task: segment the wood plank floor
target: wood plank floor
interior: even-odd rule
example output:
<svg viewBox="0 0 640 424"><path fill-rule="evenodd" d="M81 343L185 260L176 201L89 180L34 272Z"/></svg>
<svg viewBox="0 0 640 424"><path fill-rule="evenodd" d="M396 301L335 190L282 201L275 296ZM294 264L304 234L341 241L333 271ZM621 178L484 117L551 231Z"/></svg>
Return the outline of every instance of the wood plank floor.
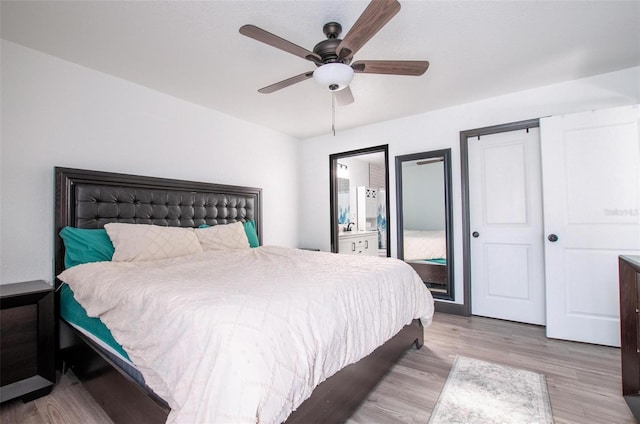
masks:
<svg viewBox="0 0 640 424"><path fill-rule="evenodd" d="M380 384L351 419L348 424L383 423L426 423L444 385L456 355L462 355L539 372L546 375L555 424L575 423L580 424L623 424L636 422L621 394L620 349L549 339L545 337L544 327L516 323L480 317L465 317L443 314L436 314L433 325L425 330L425 344L422 349L409 351Z"/></svg>
<svg viewBox="0 0 640 424"><path fill-rule="evenodd" d="M548 339L543 335L545 328L479 317L462 317L436 313L433 325L425 330L425 344L422 349L409 351L379 385L348 423L353 424L382 424L415 423L426 424L457 354L545 373L547 379L554 417L556 424L575 423L612 423L636 423L621 395L620 370L620 349ZM5 424L110 424L109 419L72 374L63 376L50 395L25 404L19 401L8 402L0 407L0 423Z"/></svg>

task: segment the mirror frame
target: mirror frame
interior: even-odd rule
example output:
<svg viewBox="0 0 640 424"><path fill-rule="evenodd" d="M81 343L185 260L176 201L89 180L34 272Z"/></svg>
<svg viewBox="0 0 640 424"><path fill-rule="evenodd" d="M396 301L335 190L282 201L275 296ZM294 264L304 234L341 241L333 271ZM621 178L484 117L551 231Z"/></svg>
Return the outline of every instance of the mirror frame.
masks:
<svg viewBox="0 0 640 424"><path fill-rule="evenodd" d="M337 191L338 183L337 169L338 160L342 158L352 157L374 153L384 153L385 175L385 182L387 194L385 201L387 225L386 238L386 256L390 258L390 250L391 240L389 227L390 217L389 184L389 178L388 145L376 146L339 153L331 154L329 158L330 172L330 199L331 251L338 254L338 224L337 213L338 195Z"/></svg>
<svg viewBox="0 0 640 424"><path fill-rule="evenodd" d="M445 214L446 222L445 222L447 265L447 283L448 288L446 293L432 292L433 298L452 301L455 300L454 260L453 229L452 181L451 162L451 148L398 156L395 157L397 214L397 257L402 260L404 259L403 214L402 177L402 164L405 162L443 157L444 178Z"/></svg>

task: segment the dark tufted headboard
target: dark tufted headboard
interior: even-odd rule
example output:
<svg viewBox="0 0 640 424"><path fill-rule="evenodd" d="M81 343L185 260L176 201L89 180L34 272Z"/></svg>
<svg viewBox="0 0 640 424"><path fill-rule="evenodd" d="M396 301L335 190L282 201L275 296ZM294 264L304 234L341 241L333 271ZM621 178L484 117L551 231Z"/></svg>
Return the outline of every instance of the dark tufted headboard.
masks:
<svg viewBox="0 0 640 424"><path fill-rule="evenodd" d="M56 190L55 203L55 276L64 270L64 249L62 241L58 234L63 227L68 226L83 228L102 228L106 223L115 222L149 224L166 226L197 227L203 224L214 225L226 224L241 221L254 220L259 239L262 243L261 202L262 189L258 188L225 185L93 171L55 167Z"/></svg>

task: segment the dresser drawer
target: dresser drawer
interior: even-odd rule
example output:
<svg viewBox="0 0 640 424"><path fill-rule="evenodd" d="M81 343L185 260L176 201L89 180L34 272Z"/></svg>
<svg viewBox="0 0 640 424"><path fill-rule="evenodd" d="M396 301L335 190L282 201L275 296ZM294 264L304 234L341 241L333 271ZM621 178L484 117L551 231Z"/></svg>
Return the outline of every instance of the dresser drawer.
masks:
<svg viewBox="0 0 640 424"><path fill-rule="evenodd" d="M377 256L378 252L377 245L377 233L373 232L366 232L366 233L343 235L340 236L339 245L339 253L344 254L353 254Z"/></svg>

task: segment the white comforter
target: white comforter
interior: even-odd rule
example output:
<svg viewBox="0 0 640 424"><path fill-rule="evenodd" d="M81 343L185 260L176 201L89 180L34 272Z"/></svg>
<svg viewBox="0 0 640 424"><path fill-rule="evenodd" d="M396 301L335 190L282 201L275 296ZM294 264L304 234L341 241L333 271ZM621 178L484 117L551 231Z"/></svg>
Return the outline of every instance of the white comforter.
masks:
<svg viewBox="0 0 640 424"><path fill-rule="evenodd" d="M446 248L445 231L405 230L403 234L403 250L404 260L424 260L431 259L446 258Z"/></svg>
<svg viewBox="0 0 640 424"><path fill-rule="evenodd" d="M69 285L90 316L100 317L127 352L151 388L172 407L168 423L280 423L311 394L314 387L343 367L364 357L417 317L427 326L433 314L433 299L423 283L410 266L396 259L331 254L276 247L263 247L254 249L206 252L192 256L137 263L107 262L79 265L63 272L59 277Z"/></svg>

